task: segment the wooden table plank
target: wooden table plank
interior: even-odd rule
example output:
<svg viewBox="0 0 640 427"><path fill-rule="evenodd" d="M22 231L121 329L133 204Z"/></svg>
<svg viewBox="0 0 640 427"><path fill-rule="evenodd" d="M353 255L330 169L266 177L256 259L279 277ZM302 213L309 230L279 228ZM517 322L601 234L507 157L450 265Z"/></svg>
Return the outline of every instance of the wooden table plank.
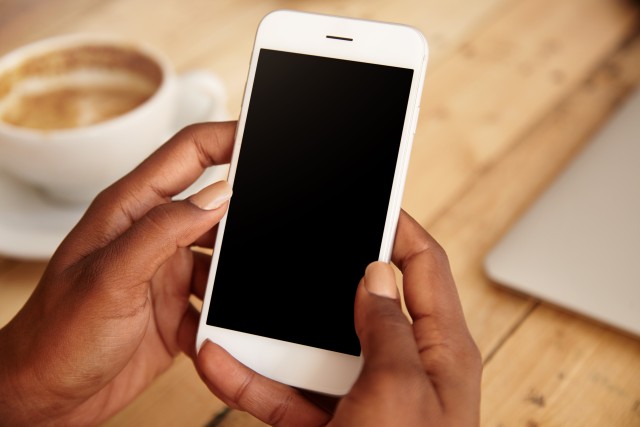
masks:
<svg viewBox="0 0 640 427"><path fill-rule="evenodd" d="M276 8L292 8L408 23L421 29L430 39L432 56L427 78L420 122L403 206L420 219L448 250L470 327L487 361L483 391L483 425L516 424L589 425L585 412L595 421L611 417L623 425L640 424L631 415L640 412L637 387L638 355L636 341L495 286L482 274L482 256L534 198L565 165L637 78L631 70L640 70L633 48L586 80L637 28L637 10L626 0L580 0L550 1L502 0L427 2L420 0L354 0L347 2L306 1L194 0L116 0L105 2L90 0L0 1L0 53L40 37L78 31L114 32L144 40L166 52L180 71L198 68L217 72L228 86L231 114L238 113L255 28L264 14ZM182 357L157 383L107 425L203 425L225 407L203 387L189 360ZM45 265L0 258L0 324L7 321L29 295ZM248 415L231 411L216 422L221 427L264 425ZM565 346L545 353L534 344L538 338ZM553 364L560 364L567 369L561 382ZM589 411L582 409L580 401L588 402Z"/></svg>
<svg viewBox="0 0 640 427"><path fill-rule="evenodd" d="M69 24L83 15L86 11L94 8L96 4L94 1L80 0L1 0L0 5L0 55L20 46L51 35L52 29Z"/></svg>
<svg viewBox="0 0 640 427"><path fill-rule="evenodd" d="M422 31L428 39L430 52L429 74L433 72L443 60L453 54L462 45L473 39L483 27L501 15L505 9L512 7L516 2L509 0L476 1L460 0L453 0L438 2L430 2L426 8L424 0L406 0L398 2L386 2L376 9L373 19L389 20L414 26Z"/></svg>
<svg viewBox="0 0 640 427"><path fill-rule="evenodd" d="M454 203L457 195L473 182L477 173L495 161L551 108L572 90L612 50L626 38L637 24L638 11L627 2L591 0L541 0L534 2L518 2L472 37L465 48L426 77L421 114L408 175L403 207L427 225L443 208Z"/></svg>
<svg viewBox="0 0 640 427"><path fill-rule="evenodd" d="M483 385L484 400L482 406L482 426L614 426L619 427L640 425L640 341L542 304L496 355L485 370Z"/></svg>
<svg viewBox="0 0 640 427"><path fill-rule="evenodd" d="M509 336L491 343L485 330L498 327L493 311L497 306L486 306L488 293L508 294L488 280L482 269L482 256L508 228L533 199L523 194L539 194L600 126L609 114L633 88L640 84L640 36L637 37L581 84L576 92L559 105L519 144L486 173L433 228L434 234L441 236L453 260L463 260L457 267L459 285L473 334L478 339L486 360L483 388L483 425L491 426L506 425L640 425L640 341L577 316L571 316L546 304L535 304L530 298L531 310Z"/></svg>
<svg viewBox="0 0 640 427"><path fill-rule="evenodd" d="M478 177L476 181L451 209L445 211L430 229L446 248L450 257L469 324L484 355L491 353L504 338L498 331L507 332L522 314L526 312L532 300L492 287L484 276L482 265L484 255L533 200L532 196L540 193L565 166L591 134L597 130L610 111L640 78L640 55L635 44L630 48L626 48L623 54L588 78L570 98L555 107L531 134L514 147L494 166ZM506 320L513 315L512 321Z"/></svg>
<svg viewBox="0 0 640 427"><path fill-rule="evenodd" d="M280 8L289 8L300 10L403 23L420 29L429 38L430 48L430 57L429 70L435 69L443 57L458 47L480 22L484 22L495 11L511 0L490 0L470 3L464 0L434 3L425 3L420 0L400 0L393 2L381 0L354 0L349 2L337 3L316 0L298 4L289 4L275 1L270 9L257 9L236 18L237 28L255 28L265 11ZM219 73L228 84L230 95L230 109L234 117L238 114L255 31L231 31L225 31L226 37L209 38L199 42L200 49L194 48L191 53L192 58L183 63L183 68L206 68ZM224 57L225 61L219 61L219 57Z"/></svg>

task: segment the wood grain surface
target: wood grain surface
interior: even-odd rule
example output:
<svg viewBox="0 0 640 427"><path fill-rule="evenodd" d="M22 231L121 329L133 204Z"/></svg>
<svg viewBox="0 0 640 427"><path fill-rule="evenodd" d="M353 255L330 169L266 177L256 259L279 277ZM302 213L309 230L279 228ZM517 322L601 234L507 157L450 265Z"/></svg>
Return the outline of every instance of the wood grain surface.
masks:
<svg viewBox="0 0 640 427"><path fill-rule="evenodd" d="M481 420L482 426L640 426L640 340L536 299L504 289L486 277L481 264L486 253L551 182L640 80L640 16L638 6L630 0L478 0L474 1L380 0L324 1L174 0L0 0L0 55L26 43L53 35L77 32L115 33L146 42L166 52L178 72L202 69L218 74L228 88L228 108L233 118L238 116L254 34L260 19L270 11L283 8L405 23L421 29L430 42L431 54L403 204L444 246L450 257L468 324L485 360ZM265 425L249 415L226 408L200 381L190 360L182 355L154 385L104 426L200 426L249 427ZM6 323L28 298L46 264L0 256L0 324Z"/></svg>

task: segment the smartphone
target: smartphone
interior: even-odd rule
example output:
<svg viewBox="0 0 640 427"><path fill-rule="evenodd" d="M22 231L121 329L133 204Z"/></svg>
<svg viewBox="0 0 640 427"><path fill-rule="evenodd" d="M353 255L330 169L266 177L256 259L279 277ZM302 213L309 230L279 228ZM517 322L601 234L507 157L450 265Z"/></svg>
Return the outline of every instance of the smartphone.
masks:
<svg viewBox="0 0 640 427"><path fill-rule="evenodd" d="M228 178L234 193L226 215L219 224L197 337L198 349L206 339L218 343L240 361L262 375L299 388L336 396L346 394L356 379L364 362L354 326L354 299L357 286L369 262L390 260L428 57L427 41L418 30L404 25L284 10L270 13L258 25Z"/></svg>

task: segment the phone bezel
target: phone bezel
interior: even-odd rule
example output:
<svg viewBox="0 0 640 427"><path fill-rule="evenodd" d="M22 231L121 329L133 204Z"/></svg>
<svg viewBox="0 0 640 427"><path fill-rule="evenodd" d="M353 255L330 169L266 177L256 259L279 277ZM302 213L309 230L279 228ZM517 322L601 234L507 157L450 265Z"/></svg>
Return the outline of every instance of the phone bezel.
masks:
<svg viewBox="0 0 640 427"><path fill-rule="evenodd" d="M266 15L262 20L256 33L229 172L229 183L233 185L259 53L261 48L407 68L414 70L396 167L379 256L379 260L389 262L393 245L419 106L428 54L427 42L421 32L411 27L397 24L285 10L279 10ZM296 387L336 396L346 394L359 374L363 360L362 355L354 356L207 325L206 321L218 259L223 239L226 220L226 215L219 224L213 254L212 264L203 302L197 337L198 350L207 339L218 343L237 359L257 372L270 378ZM326 367L320 371L319 366Z"/></svg>

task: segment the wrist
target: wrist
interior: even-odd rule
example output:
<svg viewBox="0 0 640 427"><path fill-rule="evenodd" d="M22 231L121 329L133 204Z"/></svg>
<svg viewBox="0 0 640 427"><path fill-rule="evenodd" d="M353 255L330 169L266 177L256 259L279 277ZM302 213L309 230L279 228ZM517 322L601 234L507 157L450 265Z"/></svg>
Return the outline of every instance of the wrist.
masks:
<svg viewBox="0 0 640 427"><path fill-rule="evenodd" d="M24 426L38 427L43 426L83 426L98 425L105 403L104 399L90 399L91 393L77 391L76 367L71 368L73 372L65 374L58 369L61 364L69 367L69 362L53 348L44 344L34 337L46 335L46 331L36 331L37 327L30 329L31 334L26 334L24 325L34 325L22 311L10 323L0 330L0 423L1 427Z"/></svg>
<svg viewBox="0 0 640 427"><path fill-rule="evenodd" d="M0 418L5 426L21 425L25 425L30 422L24 418L24 401L23 394L20 387L14 361L15 357L13 353L14 349L8 336L8 325L0 330Z"/></svg>
<svg viewBox="0 0 640 427"><path fill-rule="evenodd" d="M2 426L37 426L47 424L51 425L55 417L52 417L47 408L52 409L55 404L54 399L47 398L44 388L39 386L33 370L29 366L33 359L22 353L25 346L25 337L21 340L16 340L10 324L0 330L0 420L2 420Z"/></svg>

